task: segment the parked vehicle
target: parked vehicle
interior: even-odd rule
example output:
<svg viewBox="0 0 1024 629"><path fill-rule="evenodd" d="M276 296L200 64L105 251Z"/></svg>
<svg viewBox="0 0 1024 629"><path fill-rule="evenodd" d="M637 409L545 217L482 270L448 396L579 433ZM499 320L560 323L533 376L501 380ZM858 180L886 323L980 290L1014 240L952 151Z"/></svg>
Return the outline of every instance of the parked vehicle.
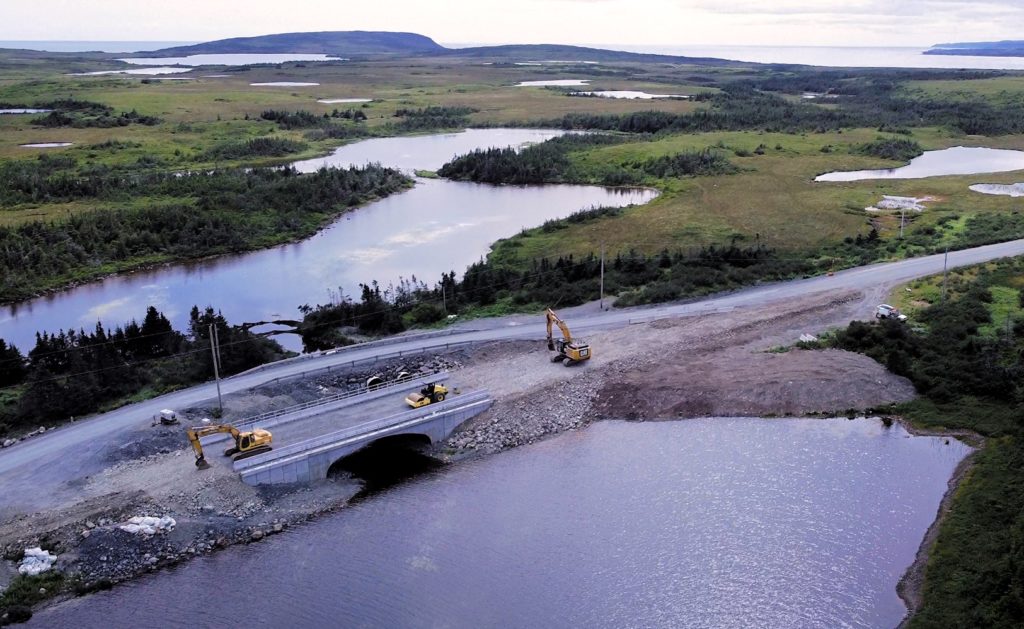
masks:
<svg viewBox="0 0 1024 629"><path fill-rule="evenodd" d="M877 307L875 313L876 318L881 319L895 319L899 321L907 321L907 316L903 314L895 307L887 304L882 304Z"/></svg>

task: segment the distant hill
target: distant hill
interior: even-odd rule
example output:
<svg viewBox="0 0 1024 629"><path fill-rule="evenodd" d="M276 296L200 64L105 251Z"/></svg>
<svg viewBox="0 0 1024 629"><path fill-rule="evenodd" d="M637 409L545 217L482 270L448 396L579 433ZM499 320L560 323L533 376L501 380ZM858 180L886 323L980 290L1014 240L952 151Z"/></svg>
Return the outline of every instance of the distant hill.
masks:
<svg viewBox="0 0 1024 629"><path fill-rule="evenodd" d="M225 39L192 45L167 48L154 51L135 53L135 56L181 56L197 54L244 54L261 53L265 54L286 53L323 54L346 57L351 56L405 55L440 52L447 50L429 38L415 33L358 31L334 31L275 34L262 36Z"/></svg>
<svg viewBox="0 0 1024 629"><path fill-rule="evenodd" d="M930 55L982 56L1019 57L1024 55L1024 41L1014 40L1005 40L996 42L968 42L941 44L936 45L924 53Z"/></svg>
<svg viewBox="0 0 1024 629"><path fill-rule="evenodd" d="M462 48L447 48L422 35L411 33L359 31L335 31L279 34L218 40L194 45L174 47L133 54L140 57L166 57L199 54L228 54L253 53L274 54L289 53L324 54L349 58L388 56L453 56L502 61L567 61L665 63L690 64L712 64L720 66L745 66L751 64L714 59L628 52L566 45L509 45Z"/></svg>

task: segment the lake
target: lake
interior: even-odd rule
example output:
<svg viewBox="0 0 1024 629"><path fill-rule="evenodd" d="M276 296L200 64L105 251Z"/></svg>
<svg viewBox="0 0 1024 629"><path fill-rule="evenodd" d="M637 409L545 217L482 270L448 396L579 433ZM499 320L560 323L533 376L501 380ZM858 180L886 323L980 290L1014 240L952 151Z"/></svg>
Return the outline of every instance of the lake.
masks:
<svg viewBox="0 0 1024 629"><path fill-rule="evenodd" d="M915 179L940 176L991 173L1024 170L1024 151L970 147L955 147L947 149L927 152L920 156L911 160L908 165L890 169L868 170L826 173L815 178L816 182L843 182L876 179Z"/></svg>
<svg viewBox="0 0 1024 629"><path fill-rule="evenodd" d="M969 449L957 440L911 436L897 425L887 429L876 419L709 419L674 422L606 422L486 458L452 465L384 491L320 519L252 545L232 548L85 598L73 599L37 614L28 626L231 626L240 618L253 627L647 627L866 628L895 627L907 611L894 590L934 517L950 476Z"/></svg>
<svg viewBox="0 0 1024 629"><path fill-rule="evenodd" d="M261 64L276 64L290 62L311 62L342 61L343 59L322 54L286 53L288 54L199 54L175 57L133 58L123 58L118 60L128 63L138 65L172 65L201 66L209 65L232 66L237 66Z"/></svg>
<svg viewBox="0 0 1024 629"><path fill-rule="evenodd" d="M154 305L169 317L177 329L185 329L191 305L215 305L233 323L299 318L298 305L330 302L328 291L342 290L358 298L359 284L378 280L383 286L414 276L432 285L447 271L460 272L486 255L492 242L548 220L595 206L623 206L647 202L655 196L654 191L613 189L591 186L497 186L421 178L414 188L346 214L322 231L304 241L240 255L227 256L115 276L0 309L0 337L26 351L34 346L35 332L82 327L90 331L100 319L109 327L143 316L148 305ZM563 134L558 130L488 129L438 135L367 140L341 147L330 156L296 163L297 169L308 173L326 165L342 167L377 162L403 169L436 169L456 155L491 146L518 146ZM278 337L291 349L301 348L296 338Z"/></svg>

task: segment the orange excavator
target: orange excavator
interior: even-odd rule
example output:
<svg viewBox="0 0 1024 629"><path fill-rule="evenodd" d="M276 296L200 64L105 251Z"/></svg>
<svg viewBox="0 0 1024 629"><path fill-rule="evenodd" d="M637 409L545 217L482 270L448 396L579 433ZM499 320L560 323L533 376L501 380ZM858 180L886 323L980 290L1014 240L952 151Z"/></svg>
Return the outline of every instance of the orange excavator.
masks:
<svg viewBox="0 0 1024 629"><path fill-rule="evenodd" d="M592 355L590 345L578 339L574 339L566 323L558 317L552 309L546 309L547 339L549 350L556 351L557 355L552 358L550 362L562 362L566 366L571 366L590 359ZM563 335L562 339L553 339L553 326L557 326Z"/></svg>
<svg viewBox="0 0 1024 629"><path fill-rule="evenodd" d="M215 434L229 433L234 440L234 446L225 450L224 455L232 457L232 460L238 460L266 452L271 450L272 435L269 431L257 428L251 431L242 432L230 424L213 425L192 427L187 430L187 435L196 457L196 466L202 470L208 467L200 440L204 436Z"/></svg>

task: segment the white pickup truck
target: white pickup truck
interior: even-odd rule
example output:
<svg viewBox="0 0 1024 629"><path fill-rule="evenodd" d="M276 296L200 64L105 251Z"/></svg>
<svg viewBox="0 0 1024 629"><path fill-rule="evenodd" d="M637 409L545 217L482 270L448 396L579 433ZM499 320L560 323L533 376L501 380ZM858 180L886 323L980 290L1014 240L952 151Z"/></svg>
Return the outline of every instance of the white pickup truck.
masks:
<svg viewBox="0 0 1024 629"><path fill-rule="evenodd" d="M881 319L896 319L899 321L907 321L907 316L903 314L896 308L887 304L882 304L877 306L875 313L876 318Z"/></svg>

